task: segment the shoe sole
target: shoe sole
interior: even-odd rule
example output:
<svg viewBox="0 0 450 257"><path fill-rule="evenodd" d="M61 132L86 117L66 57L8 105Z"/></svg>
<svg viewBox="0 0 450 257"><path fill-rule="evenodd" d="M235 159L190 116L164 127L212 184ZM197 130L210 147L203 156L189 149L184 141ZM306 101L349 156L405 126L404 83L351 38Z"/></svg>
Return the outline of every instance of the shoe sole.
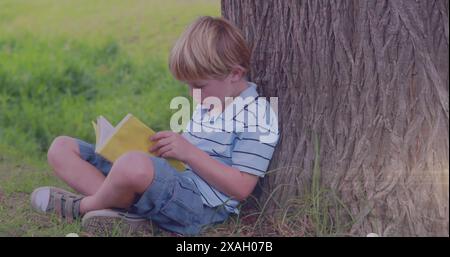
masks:
<svg viewBox="0 0 450 257"><path fill-rule="evenodd" d="M111 210L112 209L105 209L103 210L99 210L93 211L86 213L82 219L82 226L85 231L92 234L96 235L109 236L117 234L121 235L124 233L127 235L133 235L148 232L153 232L153 227L151 221L136 215L124 212Z"/></svg>

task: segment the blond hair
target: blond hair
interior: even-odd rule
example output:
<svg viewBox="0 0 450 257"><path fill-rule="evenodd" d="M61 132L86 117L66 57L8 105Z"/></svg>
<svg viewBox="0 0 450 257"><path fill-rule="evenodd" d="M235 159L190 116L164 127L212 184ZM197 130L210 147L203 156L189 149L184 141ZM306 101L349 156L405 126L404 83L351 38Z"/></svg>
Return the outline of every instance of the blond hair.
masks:
<svg viewBox="0 0 450 257"><path fill-rule="evenodd" d="M176 42L171 51L169 61L169 69L178 81L191 81L205 79L223 79L231 72L234 67L239 66L246 72L249 70L250 62L250 50L240 30L228 21L219 17L217 18L206 16L199 18L190 25L187 28Z"/></svg>

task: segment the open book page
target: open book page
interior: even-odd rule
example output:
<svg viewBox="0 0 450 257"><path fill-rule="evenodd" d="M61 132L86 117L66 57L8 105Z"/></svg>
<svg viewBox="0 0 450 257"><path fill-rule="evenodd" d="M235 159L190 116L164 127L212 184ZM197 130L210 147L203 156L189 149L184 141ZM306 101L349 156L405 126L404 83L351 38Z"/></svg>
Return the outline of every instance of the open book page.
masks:
<svg viewBox="0 0 450 257"><path fill-rule="evenodd" d="M99 118L97 124L93 126L97 128L99 141L96 146L96 152L109 161L113 162L126 153L130 151L139 151L147 153L151 156L154 154L148 152L148 150L154 143L149 140L149 137L156 133L155 132L138 119L131 114L127 114L114 128L104 117ZM185 171L185 166L181 161L171 158L167 158L168 163L179 171Z"/></svg>
<svg viewBox="0 0 450 257"><path fill-rule="evenodd" d="M97 124L96 124L98 136L96 144L96 150L97 150L104 145L104 144L111 136L114 133L115 129L107 119L106 119L102 116L100 116L97 120Z"/></svg>

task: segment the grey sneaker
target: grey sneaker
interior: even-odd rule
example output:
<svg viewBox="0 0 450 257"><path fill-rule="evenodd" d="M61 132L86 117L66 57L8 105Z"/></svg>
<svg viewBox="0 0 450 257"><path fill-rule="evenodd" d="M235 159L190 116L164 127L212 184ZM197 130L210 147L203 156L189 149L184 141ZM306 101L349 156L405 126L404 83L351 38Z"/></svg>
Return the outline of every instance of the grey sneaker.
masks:
<svg viewBox="0 0 450 257"><path fill-rule="evenodd" d="M148 233L153 233L153 225L149 220L138 215L126 212L127 211L108 209L99 210L91 211L85 214L82 219L82 226L85 231L94 235L111 236L117 235L122 236L123 234L128 235L132 235Z"/></svg>
<svg viewBox="0 0 450 257"><path fill-rule="evenodd" d="M37 211L43 213L56 213L60 218L64 219L69 223L76 219L80 218L80 202L83 196L75 194L65 190L59 188L53 187L39 187L32 192L30 200L32 208Z"/></svg>

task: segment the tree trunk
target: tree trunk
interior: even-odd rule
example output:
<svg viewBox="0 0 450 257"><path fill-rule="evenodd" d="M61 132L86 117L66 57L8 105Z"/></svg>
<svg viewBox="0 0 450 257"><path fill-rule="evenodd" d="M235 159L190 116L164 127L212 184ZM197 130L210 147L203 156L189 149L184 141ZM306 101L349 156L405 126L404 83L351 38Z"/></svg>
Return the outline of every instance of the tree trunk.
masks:
<svg viewBox="0 0 450 257"><path fill-rule="evenodd" d="M222 0L222 15L242 29L253 50L250 79L259 85L260 92L265 96L277 96L279 100L280 141L270 167L277 170L273 176L268 176L264 185L266 192L273 192L273 205L287 206L289 198L301 196L311 184L315 159L314 134L320 139L320 185L335 191L347 206L354 219L351 231L355 236L373 232L386 236L393 235L449 235L449 68L449 25L448 20L449 2L445 0L383 0L311 1L279 0L268 1L248 0ZM294 180L297 186L276 186L291 185Z"/></svg>

